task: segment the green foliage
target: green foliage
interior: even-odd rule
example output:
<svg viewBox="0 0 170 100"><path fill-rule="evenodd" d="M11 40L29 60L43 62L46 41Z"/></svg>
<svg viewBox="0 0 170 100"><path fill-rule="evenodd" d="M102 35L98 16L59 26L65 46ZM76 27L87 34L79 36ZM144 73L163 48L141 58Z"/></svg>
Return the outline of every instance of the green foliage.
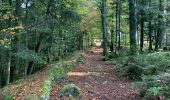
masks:
<svg viewBox="0 0 170 100"><path fill-rule="evenodd" d="M59 97L67 96L68 97L80 97L82 95L81 90L79 87L74 84L67 84L62 87L61 88L59 91L59 95L58 93Z"/></svg>
<svg viewBox="0 0 170 100"><path fill-rule="evenodd" d="M46 64L46 61L45 61L35 52L31 50L26 49L22 49L22 50L14 54L14 56L15 56L24 60L31 61L32 61L38 64Z"/></svg>
<svg viewBox="0 0 170 100"><path fill-rule="evenodd" d="M133 80L137 81L136 84L141 89L140 96L145 98L146 99L160 98L158 97L163 96L166 98L169 98L170 92L169 93L170 85L170 73L169 69L170 61L170 53L168 52L154 52L156 53L145 54L141 54L133 56L129 56L125 55L126 56L120 56L119 58L115 58L117 61L117 68L118 72L121 72L121 75L130 79Z"/></svg>
<svg viewBox="0 0 170 100"><path fill-rule="evenodd" d="M170 90L170 82L169 84L170 80L170 75L165 77L164 75L166 74L165 72L157 75L149 75L151 76L147 75L143 75L142 77L142 81L135 83L141 88L142 92L141 90L142 95L140 96L147 98L148 98L148 95L146 94L151 94L158 97L161 96L165 96L167 100L169 98L170 98L169 94L170 96L169 88Z"/></svg>
<svg viewBox="0 0 170 100"><path fill-rule="evenodd" d="M134 63L129 63L126 67L125 71L124 69L124 74L123 75L128 77L128 78L132 80L136 80L140 79L140 77L143 73L143 69L139 66Z"/></svg>
<svg viewBox="0 0 170 100"><path fill-rule="evenodd" d="M3 72L0 76L0 88L2 84L4 86L9 82L4 82L4 80L7 80L7 64L11 68L18 70L11 71L10 69L11 73L10 82L17 80L16 79L11 76L14 76L12 72L18 74L18 78L22 78L25 75L29 73L34 73L39 70L43 68L42 66L48 63L52 63L54 61L60 60L77 50L90 47L90 42L92 42L97 33L100 33L100 31L96 32L91 32L95 25L95 29L100 30L98 23L92 23L97 21L95 20L91 20L96 18L98 12L94 8L91 1L81 0L45 0L41 1L31 0L27 0L29 7L24 7L26 1L18 0L1 0L0 3L1 4L0 9L0 53L1 57L0 58L0 62L3 67L0 66L0 73ZM71 65L64 66L67 69L59 69L55 72L61 74L67 72ZM83 48L78 47L82 46Z"/></svg>
<svg viewBox="0 0 170 100"><path fill-rule="evenodd" d="M43 100L48 100L50 94L51 86L51 81L50 80L46 80L41 89L41 90L43 94L41 97Z"/></svg>
<svg viewBox="0 0 170 100"><path fill-rule="evenodd" d="M2 96L3 100L13 100L14 94L10 93L7 93L2 95L3 97Z"/></svg>
<svg viewBox="0 0 170 100"><path fill-rule="evenodd" d="M85 63L85 61L84 54L82 54L77 58L77 62Z"/></svg>

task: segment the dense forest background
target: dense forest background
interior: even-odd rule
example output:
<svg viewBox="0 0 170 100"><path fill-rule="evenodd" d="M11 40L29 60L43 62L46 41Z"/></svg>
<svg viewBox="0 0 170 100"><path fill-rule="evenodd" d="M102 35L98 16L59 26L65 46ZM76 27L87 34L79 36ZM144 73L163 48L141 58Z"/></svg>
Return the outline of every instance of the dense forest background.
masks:
<svg viewBox="0 0 170 100"><path fill-rule="evenodd" d="M20 78L31 74L35 72L40 69L42 69L44 64L50 63L55 60L55 61L61 59L66 55L74 51L81 49L85 49L91 45L94 38L96 37L93 35L99 32L97 31L90 34L91 31L96 30L93 23L98 19L93 18L97 15L94 13L98 12L92 6L92 2L88 1L80 0L68 0L64 1L60 0L41 0L37 1L31 0L0 0L0 23L1 21L0 28L0 59L1 65L0 69L1 73L0 78L0 86L3 86Z"/></svg>
<svg viewBox="0 0 170 100"><path fill-rule="evenodd" d="M170 14L170 0L0 0L0 87L4 87L10 83L32 74L45 67L46 65L59 60L78 50L87 50L94 45L95 41L102 41L103 50L103 54L106 60L110 59L117 63L117 68L119 72L123 71L125 76L140 83L146 90L160 96L161 95L168 97L169 81L169 68L170 60L169 62L170 54L169 52L170 48L170 32L169 28Z"/></svg>

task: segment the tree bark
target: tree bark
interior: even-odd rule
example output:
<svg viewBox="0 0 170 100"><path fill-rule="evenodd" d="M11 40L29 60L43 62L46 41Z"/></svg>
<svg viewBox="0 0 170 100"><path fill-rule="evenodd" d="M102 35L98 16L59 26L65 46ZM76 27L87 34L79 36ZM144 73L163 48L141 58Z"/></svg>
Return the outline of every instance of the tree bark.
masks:
<svg viewBox="0 0 170 100"><path fill-rule="evenodd" d="M129 0L129 20L130 26L129 24L130 30L130 53L131 55L135 55L137 52L136 36L137 34L137 24L136 11L136 7L135 9L136 5L136 0Z"/></svg>
<svg viewBox="0 0 170 100"><path fill-rule="evenodd" d="M115 42L115 54L117 52L118 42L118 17L119 19L118 14L118 0L116 0L116 29L115 33L116 31Z"/></svg>
<svg viewBox="0 0 170 100"><path fill-rule="evenodd" d="M121 43L121 0L119 0L118 5L119 6L118 15L119 16L118 19L119 20L118 23L119 21L118 26L118 31L119 29L118 33L119 31L118 36L119 34L118 39L118 51L120 49Z"/></svg>
<svg viewBox="0 0 170 100"><path fill-rule="evenodd" d="M144 13L145 12L141 11L141 19L140 23L141 27L140 40L140 52L143 52L144 40Z"/></svg>
<svg viewBox="0 0 170 100"><path fill-rule="evenodd" d="M102 20L102 24L103 38L103 54L105 57L108 53L107 48L108 47L107 44L107 31L106 18L106 0L102 0L102 5L101 12L102 16L101 14Z"/></svg>
<svg viewBox="0 0 170 100"><path fill-rule="evenodd" d="M152 22L151 13L149 13L149 27L148 25L149 31L149 52L153 51L152 50L152 41L153 43L152 38ZM151 7L151 0L149 0L149 7Z"/></svg>

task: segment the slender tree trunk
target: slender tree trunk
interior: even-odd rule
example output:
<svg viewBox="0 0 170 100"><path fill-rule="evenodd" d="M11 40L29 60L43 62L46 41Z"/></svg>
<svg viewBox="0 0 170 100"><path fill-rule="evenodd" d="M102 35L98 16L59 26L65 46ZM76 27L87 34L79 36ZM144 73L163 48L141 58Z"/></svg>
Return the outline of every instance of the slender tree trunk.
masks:
<svg viewBox="0 0 170 100"><path fill-rule="evenodd" d="M115 33L116 31L115 42L115 54L117 52L118 42L118 17L119 19L118 12L118 2L120 1L116 0L116 29Z"/></svg>
<svg viewBox="0 0 170 100"><path fill-rule="evenodd" d="M107 48L107 32L106 19L106 0L102 0L102 5L101 12L102 16L101 14L102 20L102 24L103 38L103 54L105 57L108 53Z"/></svg>
<svg viewBox="0 0 170 100"><path fill-rule="evenodd" d="M143 52L144 40L144 14L142 10L141 12L141 22L140 20L141 27L140 40L140 52Z"/></svg>
<svg viewBox="0 0 170 100"><path fill-rule="evenodd" d="M7 53L8 57L7 55L8 59L7 68L7 73L6 76L7 74L6 84L7 86L10 82L10 78L11 68L11 54L10 56L11 48L11 44ZM11 27L11 18L9 18L8 21L8 27ZM13 1L9 0L9 5L12 6L12 2ZM11 36L10 38L10 43L11 41Z"/></svg>
<svg viewBox="0 0 170 100"><path fill-rule="evenodd" d="M158 29L156 28L158 27L157 23L157 19L154 19L154 27L155 25L154 29L154 33L155 45L155 49L154 47L155 51L158 51L158 40L157 36L158 38L157 33Z"/></svg>
<svg viewBox="0 0 170 100"><path fill-rule="evenodd" d="M113 49L114 39L114 32L115 31L111 30L111 48L110 49L112 53L114 49L114 47Z"/></svg>
<svg viewBox="0 0 170 100"><path fill-rule="evenodd" d="M119 5L118 3L119 8L118 13L119 18L117 19L119 20L118 27L119 32L118 36L119 34L118 39L118 51L120 49L121 43L121 0L119 0Z"/></svg>
<svg viewBox="0 0 170 100"><path fill-rule="evenodd" d="M149 32L149 52L153 51L152 50L152 41L153 43L152 38L152 22L151 13L149 13L149 26L148 24ZM149 7L151 7L151 0L149 0Z"/></svg>
<svg viewBox="0 0 170 100"><path fill-rule="evenodd" d="M11 64L11 60L10 51L8 51L8 60L7 73L7 77L6 84L7 86L10 82L10 76Z"/></svg>

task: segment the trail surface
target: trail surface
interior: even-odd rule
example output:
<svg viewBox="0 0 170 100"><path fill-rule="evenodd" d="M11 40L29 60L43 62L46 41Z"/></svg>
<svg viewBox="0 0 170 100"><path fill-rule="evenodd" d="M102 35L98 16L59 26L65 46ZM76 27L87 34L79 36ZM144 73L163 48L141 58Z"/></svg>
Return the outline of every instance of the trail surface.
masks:
<svg viewBox="0 0 170 100"><path fill-rule="evenodd" d="M101 48L97 48L92 52L94 53L86 53L84 63L77 63L75 68L70 72L68 74L65 79L65 80L69 80L67 81L74 83L80 87L81 88L83 97L82 100L137 100L134 95L138 90L129 86L130 84L130 82L126 80L121 79L118 77L117 76L115 71L114 70L113 65L109 64L107 64L102 60L102 56L101 54L102 50ZM68 100L64 98L60 98L57 96L59 88L61 87L61 84L57 83L53 88L51 92L50 99L51 100Z"/></svg>

